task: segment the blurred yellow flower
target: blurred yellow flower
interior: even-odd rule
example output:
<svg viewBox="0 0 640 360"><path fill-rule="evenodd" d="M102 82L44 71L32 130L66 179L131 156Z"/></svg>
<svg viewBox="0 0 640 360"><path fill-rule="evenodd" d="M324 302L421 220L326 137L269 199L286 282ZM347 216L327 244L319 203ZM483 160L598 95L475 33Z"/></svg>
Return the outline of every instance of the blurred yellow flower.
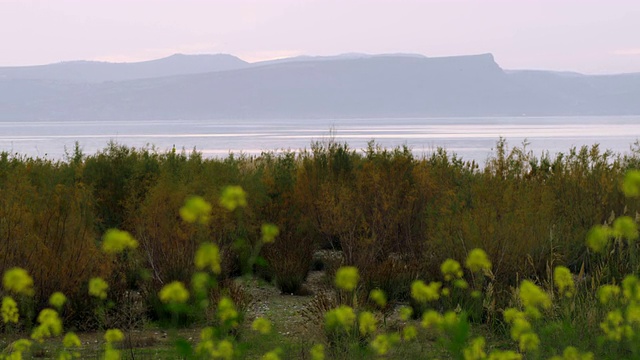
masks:
<svg viewBox="0 0 640 360"><path fill-rule="evenodd" d="M252 326L252 330L256 331L264 335L269 334L271 331L271 326L272 328L271 322L267 319L262 317L258 317L253 321Z"/></svg>
<svg viewBox="0 0 640 360"><path fill-rule="evenodd" d="M280 360L280 355L281 351L278 347L277 349L270 351L263 355L261 359L264 360Z"/></svg>
<svg viewBox="0 0 640 360"><path fill-rule="evenodd" d="M532 282L528 280L523 280L519 288L519 295L522 302L525 307L532 307L538 309L540 308L547 309L551 306L552 302L548 294L539 287Z"/></svg>
<svg viewBox="0 0 640 360"><path fill-rule="evenodd" d="M372 300L381 308L385 307L387 303L387 299L385 294L383 290L379 289L373 289L375 290L371 290L369 297Z"/></svg>
<svg viewBox="0 0 640 360"><path fill-rule="evenodd" d="M403 330L403 339L406 341L410 341L416 338L418 333L416 327L412 325L407 325Z"/></svg>
<svg viewBox="0 0 640 360"><path fill-rule="evenodd" d="M487 271L491 269L492 265L485 251L481 249L475 248L469 253L465 263L466 267L473 272Z"/></svg>
<svg viewBox="0 0 640 360"><path fill-rule="evenodd" d="M4 323L10 323L8 322L18 323L19 319L19 312L17 304L13 298L6 296L2 298L2 304L0 310L2 317Z"/></svg>
<svg viewBox="0 0 640 360"><path fill-rule="evenodd" d="M192 275L191 284L192 288L195 293L202 295L204 295L208 288L209 284L211 280L210 276L204 272L196 272Z"/></svg>
<svg viewBox="0 0 640 360"><path fill-rule="evenodd" d="M442 263L441 267L441 271L446 281L450 281L454 279L458 279L463 276L463 272L460 263L455 260L451 259L447 259Z"/></svg>
<svg viewBox="0 0 640 360"><path fill-rule="evenodd" d="M444 320L443 316L439 313L434 310L429 310L424 313L423 314L422 318L421 325L423 328L435 328L439 327L443 324Z"/></svg>
<svg viewBox="0 0 640 360"><path fill-rule="evenodd" d="M524 352L528 352L537 350L539 346L540 342L538 335L532 332L530 332L522 335L519 340L519 349Z"/></svg>
<svg viewBox="0 0 640 360"><path fill-rule="evenodd" d="M177 304L184 303L188 300L190 295L188 291L182 282L174 281L164 286L160 291L159 296L160 300L164 303L172 303Z"/></svg>
<svg viewBox="0 0 640 360"><path fill-rule="evenodd" d="M554 283L558 291L561 296L571 297L575 292L575 286L572 275L569 269L563 266L557 266L554 270L553 275Z"/></svg>
<svg viewBox="0 0 640 360"><path fill-rule="evenodd" d="M353 328L356 317L354 310L350 307L345 305L340 305L340 306L327 312L325 315L325 326L330 330L334 330L338 328L342 328L348 331Z"/></svg>
<svg viewBox="0 0 640 360"><path fill-rule="evenodd" d="M640 301L640 280L634 275L628 275L623 279L622 284L623 294L626 300L631 300Z"/></svg>
<svg viewBox="0 0 640 360"><path fill-rule="evenodd" d="M114 254L122 252L128 249L134 249L138 247L138 243L133 237L130 233L116 229L108 229L105 233L102 239L102 250L106 253L110 254Z"/></svg>
<svg viewBox="0 0 640 360"><path fill-rule="evenodd" d="M520 360L522 359L522 355L514 351L510 350L493 350L489 355L488 360Z"/></svg>
<svg viewBox="0 0 640 360"><path fill-rule="evenodd" d="M335 285L342 290L351 291L355 289L359 280L359 276L358 269L352 266L343 266L338 269L336 273L335 280Z"/></svg>
<svg viewBox="0 0 640 360"><path fill-rule="evenodd" d="M379 335L371 342L371 346L378 355L382 356L388 353L391 348L400 341L400 335L396 333L390 334L383 334Z"/></svg>
<svg viewBox="0 0 640 360"><path fill-rule="evenodd" d="M5 271L3 278L3 285L5 290L19 294L28 295L30 296L34 294L33 285L33 280L26 270L18 267L14 267Z"/></svg>
<svg viewBox="0 0 640 360"><path fill-rule="evenodd" d="M80 347L82 345L80 340L78 336L74 333L73 332L69 332L64 336L63 341L63 346L66 348Z"/></svg>
<svg viewBox="0 0 640 360"><path fill-rule="evenodd" d="M587 235L586 243L589 248L596 253L602 252L608 244L611 231L607 226L603 225L596 225L591 228Z"/></svg>
<svg viewBox="0 0 640 360"><path fill-rule="evenodd" d="M59 309L63 307L67 300L66 296L61 292L54 292L50 297L49 302L51 305Z"/></svg>
<svg viewBox="0 0 640 360"><path fill-rule="evenodd" d="M89 284L89 294L92 296L102 299L106 299L107 295L107 291L109 287L108 284L101 278L98 277L90 279Z"/></svg>
<svg viewBox="0 0 640 360"><path fill-rule="evenodd" d="M619 287L615 285L606 284L599 287L597 291L597 295L599 300L602 304L606 304L610 302L611 300L619 295L621 291Z"/></svg>
<svg viewBox="0 0 640 360"><path fill-rule="evenodd" d="M261 228L262 240L263 243L270 243L274 242L276 237L279 235L280 231L277 225L266 223L268 224L262 224Z"/></svg>
<svg viewBox="0 0 640 360"><path fill-rule="evenodd" d="M626 239L632 241L637 240L639 236L637 224L635 222L631 217L627 216L620 216L614 220L613 225L613 230L614 236Z"/></svg>
<svg viewBox="0 0 640 360"><path fill-rule="evenodd" d="M407 321L411 318L413 314L413 310L411 307L407 306L402 306L401 308L400 306L399 313L400 317L403 321Z"/></svg>
<svg viewBox="0 0 640 360"><path fill-rule="evenodd" d="M623 324L624 319L620 310L618 309L608 313L605 321L600 324L600 327L603 331L607 339L614 341L621 341L625 330Z"/></svg>
<svg viewBox="0 0 640 360"><path fill-rule="evenodd" d="M325 360L324 347L322 344L316 344L311 348L310 352L311 356L311 360Z"/></svg>
<svg viewBox="0 0 640 360"><path fill-rule="evenodd" d="M229 211L234 211L238 207L247 207L246 192L239 186L228 186L223 189L222 194L220 200L220 205Z"/></svg>
<svg viewBox="0 0 640 360"><path fill-rule="evenodd" d="M193 196L186 199L184 205L180 208L179 213L184 222L193 223L197 222L204 225L208 223L210 219L212 208L211 204L199 196Z"/></svg>
<svg viewBox="0 0 640 360"><path fill-rule="evenodd" d="M622 189L626 197L636 197L640 196L640 170L629 170L625 175L622 186Z"/></svg>
<svg viewBox="0 0 640 360"><path fill-rule="evenodd" d="M124 340L124 335L121 330L117 329L107 329L105 333L104 338L107 343L109 343L120 342Z"/></svg>
<svg viewBox="0 0 640 360"><path fill-rule="evenodd" d="M412 283L411 288L411 295L413 299L419 302L424 303L424 302L438 300L440 296L440 288L442 284L439 282L432 282L427 286L422 280L417 280Z"/></svg>
<svg viewBox="0 0 640 360"><path fill-rule="evenodd" d="M375 317L372 313L367 311L364 311L359 314L358 318L359 326L359 330L361 335L366 335L374 333L376 330L376 321Z"/></svg>
<svg viewBox="0 0 640 360"><path fill-rule="evenodd" d="M225 296L221 298L219 302L217 311L219 319L224 323L229 323L233 326L237 326L237 319L239 314L238 313L233 302L230 298Z"/></svg>
<svg viewBox="0 0 640 360"><path fill-rule="evenodd" d="M221 274L221 258L219 248L214 244L210 242L202 243L196 253L194 261L197 269L201 270L208 267L216 274Z"/></svg>
<svg viewBox="0 0 640 360"><path fill-rule="evenodd" d="M53 309L45 308L39 314L37 320L39 324L36 328L32 331L31 338L40 342L42 342L46 338L53 336L59 336L62 332L62 322L57 312Z"/></svg>
<svg viewBox="0 0 640 360"><path fill-rule="evenodd" d="M485 344L485 339L482 337L478 337L470 341L469 346L464 349L463 352L464 360L479 360L486 359L486 354L484 350Z"/></svg>

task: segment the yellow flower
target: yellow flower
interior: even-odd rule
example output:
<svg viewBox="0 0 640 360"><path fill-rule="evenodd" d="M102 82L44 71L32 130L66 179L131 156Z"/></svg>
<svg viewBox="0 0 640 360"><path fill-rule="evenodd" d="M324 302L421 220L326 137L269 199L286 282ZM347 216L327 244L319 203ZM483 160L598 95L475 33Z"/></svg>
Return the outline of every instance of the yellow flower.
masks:
<svg viewBox="0 0 640 360"><path fill-rule="evenodd" d="M199 294L203 294L206 292L211 279L210 278L208 274L203 272L197 272L193 274L191 282L192 289L197 293Z"/></svg>
<svg viewBox="0 0 640 360"><path fill-rule="evenodd" d="M218 307L218 311L217 309L219 319L224 323L230 322L233 327L237 326L237 319L239 315L232 300L228 297L222 297L219 302Z"/></svg>
<svg viewBox="0 0 640 360"><path fill-rule="evenodd" d="M439 291L442 284L439 282L432 282L427 286L422 280L417 280L412 283L411 288L411 295L413 299L419 302L424 303L424 302L438 300L440 295Z"/></svg>
<svg viewBox="0 0 640 360"><path fill-rule="evenodd" d="M18 267L14 267L6 270L3 276L3 285L5 290L13 292L17 294L29 295L30 296L34 294L33 285L33 280L26 270Z"/></svg>
<svg viewBox="0 0 640 360"><path fill-rule="evenodd" d="M623 294L626 300L633 300L640 301L640 280L634 275L628 275L623 279L622 284Z"/></svg>
<svg viewBox="0 0 640 360"><path fill-rule="evenodd" d="M220 200L220 205L229 211L234 211L238 207L247 207L246 192L239 186L228 186L223 189L222 194Z"/></svg>
<svg viewBox="0 0 640 360"><path fill-rule="evenodd" d="M513 340L517 341L525 334L532 332L532 327L529 321L524 318L515 318L511 324L511 328L510 333Z"/></svg>
<svg viewBox="0 0 640 360"><path fill-rule="evenodd" d="M51 295L51 296L49 300L49 303L53 306L59 309L64 305L67 300L66 296L61 292L56 292Z"/></svg>
<svg viewBox="0 0 640 360"><path fill-rule="evenodd" d="M379 335L371 342L371 346L378 355L382 356L388 353L392 346L396 344L400 341L400 335L396 333L386 334Z"/></svg>
<svg viewBox="0 0 640 360"><path fill-rule="evenodd" d="M231 360L233 357L234 352L233 343L232 343L228 340L221 340L217 345L212 353L213 358L219 358L227 360Z"/></svg>
<svg viewBox="0 0 640 360"><path fill-rule="evenodd" d="M6 296L8 297L3 297L2 301L1 310L0 310L2 317L4 323L10 323L8 322L18 323L19 319L19 312L17 304L13 298Z"/></svg>
<svg viewBox="0 0 640 360"><path fill-rule="evenodd" d="M434 310L427 310L423 315L421 323L421 326L425 328L435 328L439 327L443 324L444 320L443 316L439 313Z"/></svg>
<svg viewBox="0 0 640 360"><path fill-rule="evenodd" d="M312 360L324 360L325 358L324 350L324 346L321 344L316 344L311 348L310 352Z"/></svg>
<svg viewBox="0 0 640 360"><path fill-rule="evenodd" d="M269 334L271 331L271 326L272 328L271 322L267 319L262 317L258 317L253 321L252 326L252 330L256 331L264 335Z"/></svg>
<svg viewBox="0 0 640 360"><path fill-rule="evenodd" d="M597 295L599 299L602 304L606 304L610 302L611 300L619 295L621 291L620 288L616 285L612 285L606 284L608 285L603 285L598 288Z"/></svg>
<svg viewBox="0 0 640 360"><path fill-rule="evenodd" d="M551 305L551 300L548 294L532 282L528 280L523 280L520 286L519 291L519 295L525 307L541 308L548 309Z"/></svg>
<svg viewBox="0 0 640 360"><path fill-rule="evenodd" d="M453 283L454 287L462 289L466 289L468 288L468 284L466 280L462 279L455 279Z"/></svg>
<svg viewBox="0 0 640 360"><path fill-rule="evenodd" d="M107 295L107 291L109 287L108 284L101 278L98 277L90 279L89 286L89 294L92 296L102 299L106 299Z"/></svg>
<svg viewBox="0 0 640 360"><path fill-rule="evenodd" d="M596 225L591 228L587 235L586 243L589 248L596 253L602 252L608 244L610 235L610 230L607 226L601 225Z"/></svg>
<svg viewBox="0 0 640 360"><path fill-rule="evenodd" d="M280 355L281 351L280 348L278 348L276 349L271 351L262 356L262 360L280 360Z"/></svg>
<svg viewBox="0 0 640 360"><path fill-rule="evenodd" d="M621 311L618 309L608 313L605 321L600 324L600 327L603 331L607 339L615 341L621 341L624 331L623 322L624 320Z"/></svg>
<svg viewBox="0 0 640 360"><path fill-rule="evenodd" d="M59 336L62 332L62 322L58 315L56 311L52 309L44 308L40 313L37 319L40 325L35 328L31 334L31 338L40 342L42 342L46 338L53 336Z"/></svg>
<svg viewBox="0 0 640 360"><path fill-rule="evenodd" d="M622 189L626 197L636 197L640 196L640 170L629 170L625 175L622 186Z"/></svg>
<svg viewBox="0 0 640 360"><path fill-rule="evenodd" d="M189 298L189 293L184 284L178 281L174 281L166 285L160 290L159 295L160 300L164 303L172 303L176 304L181 303L185 303Z"/></svg>
<svg viewBox="0 0 640 360"><path fill-rule="evenodd" d="M114 349L111 347L107 347L104 352L103 357L104 360L119 360L121 359L121 355L119 350Z"/></svg>
<svg viewBox="0 0 640 360"><path fill-rule="evenodd" d="M373 314L367 311L364 311L359 314L358 318L359 326L359 330L361 335L373 334L376 330L376 320Z"/></svg>
<svg viewBox="0 0 640 360"><path fill-rule="evenodd" d="M220 254L219 249L215 244L208 242L201 244L195 255L195 264L198 269L201 270L208 267L216 274L221 274L221 258Z"/></svg>
<svg viewBox="0 0 640 360"><path fill-rule="evenodd" d="M479 360L486 359L486 354L484 350L485 344L485 339L482 337L477 337L471 341L468 347L463 350L463 355L465 360Z"/></svg>
<svg viewBox="0 0 640 360"><path fill-rule="evenodd" d="M185 222L192 223L198 222L204 225L208 223L211 215L212 208L211 204L199 196L193 196L186 199L184 206L180 208L179 213L181 217Z"/></svg>
<svg viewBox="0 0 640 360"><path fill-rule="evenodd" d="M615 236L618 237L625 238L630 241L637 240L639 236L637 224L635 222L631 217L627 216L620 216L614 220L613 225L613 231Z"/></svg>
<svg viewBox="0 0 640 360"><path fill-rule="evenodd" d="M569 345L563 352L563 356L555 356L550 359L553 360L593 360L594 356L591 352L584 353L580 353L578 349Z"/></svg>
<svg viewBox="0 0 640 360"><path fill-rule="evenodd" d="M120 342L124 340L124 335L121 330L117 329L107 329L105 333L104 338L107 343L109 343Z"/></svg>
<svg viewBox="0 0 640 360"><path fill-rule="evenodd" d="M531 332L524 334L520 337L519 342L519 347L521 351L526 352L537 350L539 346L540 342L538 335L532 332Z"/></svg>
<svg viewBox="0 0 640 360"><path fill-rule="evenodd" d="M387 302L387 299L385 294L383 290L377 289L375 289L370 292L369 298L375 302L378 306L382 308L386 306Z"/></svg>
<svg viewBox="0 0 640 360"><path fill-rule="evenodd" d="M27 339L19 339L15 341L10 346L13 351L22 353L28 351L32 344L32 342Z"/></svg>
<svg viewBox="0 0 640 360"><path fill-rule="evenodd" d="M447 259L442 263L441 267L441 271L446 281L450 281L454 279L458 279L463 276L463 272L460 263L455 260L451 259Z"/></svg>
<svg viewBox="0 0 640 360"><path fill-rule="evenodd" d="M102 239L102 250L106 253L110 254L114 254L122 252L127 249L134 249L138 247L138 243L133 237L130 233L116 229L108 229L105 233Z"/></svg>
<svg viewBox="0 0 640 360"><path fill-rule="evenodd" d="M506 322L511 324L512 323L517 319L526 319L526 314L514 308L507 308L506 310L505 308L503 315Z"/></svg>
<svg viewBox="0 0 640 360"><path fill-rule="evenodd" d="M481 249L475 248L469 253L465 263L466 267L473 272L487 271L491 269L492 265L485 251Z"/></svg>
<svg viewBox="0 0 640 360"><path fill-rule="evenodd" d="M413 309L411 307L407 306L402 306L401 308L400 306L399 313L400 317L403 321L407 321L408 320L412 317L413 313Z"/></svg>
<svg viewBox="0 0 640 360"><path fill-rule="evenodd" d="M354 290L359 280L359 276L358 269L352 266L345 266L339 268L336 273L335 279L335 283L338 288L348 291Z"/></svg>
<svg viewBox="0 0 640 360"><path fill-rule="evenodd" d="M567 297L571 297L575 292L575 286L572 275L569 269L563 266L557 266L554 270L553 275L554 283L558 290L559 294Z"/></svg>
<svg viewBox="0 0 640 360"><path fill-rule="evenodd" d="M342 328L348 331L353 327L356 317L354 311L351 307L344 305L340 305L340 306L327 312L325 315L325 326L330 330L334 330L338 328Z"/></svg>
<svg viewBox="0 0 640 360"><path fill-rule="evenodd" d="M493 350L489 355L488 360L520 360L522 359L522 355L511 350L505 350L507 351L499 350Z"/></svg>
<svg viewBox="0 0 640 360"><path fill-rule="evenodd" d="M412 325L407 325L403 330L403 339L406 341L410 341L416 338L417 336L417 331L416 327Z"/></svg>
<svg viewBox="0 0 640 360"><path fill-rule="evenodd" d="M276 225L272 224L262 224L261 229L262 239L263 243L270 243L274 242L276 237L279 235L280 231L279 229Z"/></svg>
<svg viewBox="0 0 640 360"><path fill-rule="evenodd" d="M77 335L73 332L69 332L64 336L63 341L63 346L66 348L80 347L81 346L81 342Z"/></svg>
<svg viewBox="0 0 640 360"><path fill-rule="evenodd" d="M631 324L640 325L640 304L636 303L631 303L633 304L629 304L626 310L626 318L628 323Z"/></svg>

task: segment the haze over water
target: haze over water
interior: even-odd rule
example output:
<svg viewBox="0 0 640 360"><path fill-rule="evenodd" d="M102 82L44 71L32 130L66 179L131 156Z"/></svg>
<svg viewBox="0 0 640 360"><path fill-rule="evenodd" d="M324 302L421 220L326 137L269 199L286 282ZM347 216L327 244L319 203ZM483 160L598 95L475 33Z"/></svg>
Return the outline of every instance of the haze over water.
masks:
<svg viewBox="0 0 640 360"><path fill-rule="evenodd" d="M440 146L466 160L474 160L482 164L491 155L499 138L505 137L510 147L521 145L526 138L528 147L537 157L547 150L552 155L559 152L567 153L570 148L599 143L602 150L609 149L617 153L628 153L630 146L640 138L640 116L604 117L548 117L423 119L419 118L387 119L326 119L282 120L137 121L0 122L0 150L34 157L38 156L56 160L64 158L65 148L71 152L77 140L85 154L93 154L106 147L109 141L137 148L154 146L161 152L171 149L175 145L176 149L197 150L205 157L224 157L231 153L259 154L264 151L308 149L313 141L327 141L332 138L339 142L347 142L352 149L363 150L371 140L386 148L406 145L418 156L429 155Z"/></svg>

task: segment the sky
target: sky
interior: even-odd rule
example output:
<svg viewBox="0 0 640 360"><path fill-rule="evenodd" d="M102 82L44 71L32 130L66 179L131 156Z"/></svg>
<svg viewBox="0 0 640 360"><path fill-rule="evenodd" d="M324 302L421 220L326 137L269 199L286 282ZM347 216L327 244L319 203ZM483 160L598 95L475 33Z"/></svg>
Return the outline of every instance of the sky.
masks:
<svg viewBox="0 0 640 360"><path fill-rule="evenodd" d="M492 53L500 66L506 69L533 69L571 71L593 74L640 72L640 0L336 0L125 0L0 0L0 66L23 66L77 60L128 62L156 59L177 53L192 54L228 53L250 62L302 55L334 55L344 53L416 53L431 57Z"/></svg>

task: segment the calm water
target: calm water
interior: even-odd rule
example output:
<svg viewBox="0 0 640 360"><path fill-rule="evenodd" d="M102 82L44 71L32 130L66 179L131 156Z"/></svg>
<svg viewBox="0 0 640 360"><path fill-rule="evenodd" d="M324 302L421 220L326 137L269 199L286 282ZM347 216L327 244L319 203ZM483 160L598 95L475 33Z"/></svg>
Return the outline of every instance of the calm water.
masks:
<svg viewBox="0 0 640 360"><path fill-rule="evenodd" d="M506 138L510 146L520 145L525 139L531 144L527 147L537 155L547 150L551 153L566 152L573 146L600 144L601 148L621 153L629 152L630 146L640 138L640 116L627 117L540 117L496 118L400 119L331 119L309 120L275 120L147 121L74 121L52 122L0 122L0 151L58 159L64 158L65 148L72 150L77 140L85 154L91 154L105 147L110 140L137 148L153 145L160 151L170 150L174 144L177 148L191 150L195 147L207 157L226 157L229 152L255 154L265 151L285 149L297 150L310 147L311 141L323 141L332 137L337 141L346 142L354 149L363 149L371 139L388 148L407 144L416 155L427 155L441 147L457 154L466 160L475 160L482 163L491 155L499 136Z"/></svg>

